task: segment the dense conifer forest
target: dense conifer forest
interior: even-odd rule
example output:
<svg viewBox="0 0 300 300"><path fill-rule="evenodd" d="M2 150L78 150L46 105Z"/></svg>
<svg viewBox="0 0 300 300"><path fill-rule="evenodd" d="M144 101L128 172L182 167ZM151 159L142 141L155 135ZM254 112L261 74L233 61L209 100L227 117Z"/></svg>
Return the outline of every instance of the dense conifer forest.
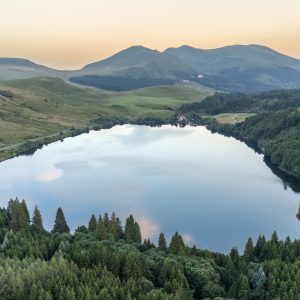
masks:
<svg viewBox="0 0 300 300"><path fill-rule="evenodd" d="M261 234L255 242L249 237L242 254L234 247L227 255L186 245L181 235L176 231L169 243L161 232L157 241L142 240L140 228L132 215L127 218L124 226L115 214L92 215L87 225L81 225L72 234L65 218L62 208L58 208L52 231L48 232L43 226L43 218L37 206L30 215L25 200L14 199L9 201L7 208L0 209L0 299L152 299L300 299L300 240L292 240L288 237L283 241L279 240L275 231L269 240Z"/></svg>

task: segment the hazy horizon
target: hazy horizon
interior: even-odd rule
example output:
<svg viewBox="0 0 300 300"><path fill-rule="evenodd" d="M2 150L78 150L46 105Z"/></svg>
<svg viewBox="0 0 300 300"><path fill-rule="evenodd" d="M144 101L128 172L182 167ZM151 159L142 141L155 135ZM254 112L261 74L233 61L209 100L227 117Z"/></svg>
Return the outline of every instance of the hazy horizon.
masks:
<svg viewBox="0 0 300 300"><path fill-rule="evenodd" d="M93 0L82 1L78 0L46 0L42 1L34 0L23 1L19 0L2 0L0 4L0 15L1 19L0 34L1 44L0 57L17 57L29 59L37 63L60 69L78 69L88 63L106 58L119 51L134 45L140 45L161 51L169 47L177 47L183 45L206 49L217 48L229 45L240 44L258 44L267 46L279 52L293 57L300 58L300 44L298 40L300 33L300 2L296 0L285 1L281 0L247 0L243 1L237 0L177 0L153 1L123 0L112 0L108 2Z"/></svg>

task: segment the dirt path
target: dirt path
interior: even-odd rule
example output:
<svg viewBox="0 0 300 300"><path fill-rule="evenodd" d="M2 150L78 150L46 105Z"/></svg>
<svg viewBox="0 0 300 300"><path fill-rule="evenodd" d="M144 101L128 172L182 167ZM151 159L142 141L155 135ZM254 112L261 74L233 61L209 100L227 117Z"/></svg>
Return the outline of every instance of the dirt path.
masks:
<svg viewBox="0 0 300 300"><path fill-rule="evenodd" d="M0 151L3 151L13 149L22 145L29 141L32 142L34 142L45 139L45 138L49 138L53 137L58 136L60 135L60 131L59 133L55 133L50 135L45 136L33 139L29 139L23 142L18 143L6 146L0 148ZM66 132L69 130L67 129L68 130L64 130L61 132Z"/></svg>
<svg viewBox="0 0 300 300"><path fill-rule="evenodd" d="M239 121L236 120L237 115L233 115L235 116L232 116L233 124L235 124Z"/></svg>

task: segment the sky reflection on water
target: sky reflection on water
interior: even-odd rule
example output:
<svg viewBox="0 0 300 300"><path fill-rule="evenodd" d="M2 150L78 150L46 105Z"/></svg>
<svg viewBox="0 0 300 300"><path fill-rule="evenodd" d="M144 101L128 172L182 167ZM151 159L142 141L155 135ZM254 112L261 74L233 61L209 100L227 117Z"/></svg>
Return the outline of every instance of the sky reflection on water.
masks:
<svg viewBox="0 0 300 300"><path fill-rule="evenodd" d="M293 238L299 238L300 224L296 217L299 196L289 188L285 189L282 180L271 172L263 161L263 157L242 143L234 139L211 133L203 127L191 127L179 128L168 126L153 128L142 126L125 125L83 135L48 145L31 156L23 156L0 163L0 205L5 206L11 197L25 198L31 210L36 203L41 210L46 228L51 229L57 207L61 206L72 229L78 225L87 223L92 213L101 214L114 211L124 220L131 212L141 224L143 237L149 237L156 242L158 233L162 230L169 238L177 229L189 244L220 251L227 251L234 245L242 247L249 236L255 238L261 233L269 237L275 228L282 239L289 235Z"/></svg>

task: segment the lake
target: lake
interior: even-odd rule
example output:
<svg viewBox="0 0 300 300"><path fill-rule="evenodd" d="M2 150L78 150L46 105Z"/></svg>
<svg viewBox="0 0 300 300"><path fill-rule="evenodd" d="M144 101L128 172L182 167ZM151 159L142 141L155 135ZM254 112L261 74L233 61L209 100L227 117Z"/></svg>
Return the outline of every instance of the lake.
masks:
<svg viewBox="0 0 300 300"><path fill-rule="evenodd" d="M292 238L300 238L300 223L295 216L298 209L299 195L286 185L283 180L274 174L263 161L263 157L240 141L217 134L213 134L204 127L188 127L182 128L167 126L153 128L144 126L124 125L105 130L95 131L45 146L30 156L21 156L0 163L0 206L6 206L9 198L25 199L31 212L35 204L40 208L46 228L50 230L53 226L56 210L61 205L69 225L73 231L78 225L87 224L92 213L96 215L115 212L123 222L128 215L132 213L141 226L143 237L148 237L156 243L159 232L163 231L169 239L176 230L180 232L188 244L217 251L228 252L234 245L242 249L249 235L256 239L259 234L264 234L268 239L275 229L281 239L288 235Z"/></svg>

